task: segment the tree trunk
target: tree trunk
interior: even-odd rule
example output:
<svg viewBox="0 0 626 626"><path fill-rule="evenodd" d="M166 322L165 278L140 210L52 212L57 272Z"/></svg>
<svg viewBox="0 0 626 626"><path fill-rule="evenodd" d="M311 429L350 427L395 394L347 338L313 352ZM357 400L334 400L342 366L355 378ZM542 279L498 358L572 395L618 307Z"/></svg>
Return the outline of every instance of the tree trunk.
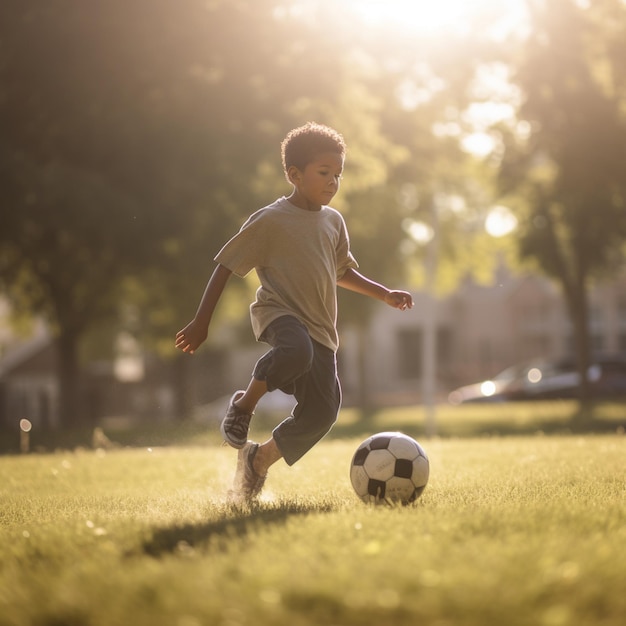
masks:
<svg viewBox="0 0 626 626"><path fill-rule="evenodd" d="M581 403L581 408L587 408L591 403L591 393L588 376L588 371L591 364L591 353L589 323L589 309L587 288L585 278L580 278L575 285L566 286L566 299L573 327L574 337L574 344L577 367L579 378L579 399Z"/></svg>
<svg viewBox="0 0 626 626"><path fill-rule="evenodd" d="M78 362L78 334L63 328L56 342L57 350L59 393L59 411L61 427L76 427L81 423L80 406L80 380Z"/></svg>

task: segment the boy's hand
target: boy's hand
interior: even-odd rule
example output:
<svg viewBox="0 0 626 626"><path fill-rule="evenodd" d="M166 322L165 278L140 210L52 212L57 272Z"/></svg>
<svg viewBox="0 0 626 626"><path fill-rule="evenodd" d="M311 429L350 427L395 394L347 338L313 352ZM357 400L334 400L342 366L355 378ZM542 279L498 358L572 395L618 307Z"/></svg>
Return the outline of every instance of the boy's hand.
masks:
<svg viewBox="0 0 626 626"><path fill-rule="evenodd" d="M208 333L208 329L205 325L199 324L195 319L177 333L176 338L175 346L184 352L188 352L191 354L206 340Z"/></svg>
<svg viewBox="0 0 626 626"><path fill-rule="evenodd" d="M410 293L403 291L399 291L393 290L388 292L385 296L384 301L389 305L393 307L398 309L403 310L409 309L413 307L413 301L412 297Z"/></svg>

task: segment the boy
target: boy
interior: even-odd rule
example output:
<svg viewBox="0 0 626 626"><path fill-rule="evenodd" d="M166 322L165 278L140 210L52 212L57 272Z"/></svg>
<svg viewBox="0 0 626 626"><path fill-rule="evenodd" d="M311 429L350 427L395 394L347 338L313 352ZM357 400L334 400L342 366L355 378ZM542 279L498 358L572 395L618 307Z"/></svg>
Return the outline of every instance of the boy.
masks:
<svg viewBox="0 0 626 626"><path fill-rule="evenodd" d="M342 136L330 127L311 122L289 132L281 145L282 161L286 178L293 188L291 194L252 214L239 231L214 258L218 264L207 285L194 319L176 335L176 347L192 354L206 338L212 314L226 284L232 274L243 277L252 269L256 269L261 285L250 308L253 331L257 339L270 345L271 349L257 362L248 387L234 393L220 428L225 441L239 451L232 495L239 501L250 501L259 495L270 466L282 457L288 465L294 464L328 432L336 421L341 402L341 392L337 376L336 285L383 301L402 311L414 305L409 292L390 290L355 271L358 266L350 251L348 234L342 216L328 205L338 190L343 169L346 147ZM248 440L249 425L256 405L263 395L276 389L294 395L297 403L291 415L277 426L268 440L260 444Z"/></svg>

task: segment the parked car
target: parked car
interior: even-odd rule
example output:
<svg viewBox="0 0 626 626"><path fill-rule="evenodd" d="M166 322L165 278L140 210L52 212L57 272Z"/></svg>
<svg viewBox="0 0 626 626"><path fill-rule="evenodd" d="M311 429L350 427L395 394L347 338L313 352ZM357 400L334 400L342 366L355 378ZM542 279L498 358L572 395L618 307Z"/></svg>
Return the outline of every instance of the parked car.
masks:
<svg viewBox="0 0 626 626"><path fill-rule="evenodd" d="M538 360L515 365L504 370L492 379L460 387L452 391L448 397L449 402L455 405L468 402L499 402L519 400L538 400L574 398L578 397L580 379L573 359L558 361L548 361ZM592 396L596 398L613 398L626 397L626 357L596 357L587 372Z"/></svg>

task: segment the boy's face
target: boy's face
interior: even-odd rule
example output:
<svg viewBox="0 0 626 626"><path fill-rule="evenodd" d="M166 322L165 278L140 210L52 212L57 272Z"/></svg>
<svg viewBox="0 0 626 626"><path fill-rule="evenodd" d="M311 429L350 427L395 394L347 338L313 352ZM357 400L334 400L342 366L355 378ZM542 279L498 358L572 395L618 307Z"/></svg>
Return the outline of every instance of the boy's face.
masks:
<svg viewBox="0 0 626 626"><path fill-rule="evenodd" d="M344 164L344 159L341 154L334 152L325 152L318 155L301 170L293 166L289 168L288 176L295 189L291 199L294 204L310 210L318 209L324 205L328 205L339 189L341 176Z"/></svg>

